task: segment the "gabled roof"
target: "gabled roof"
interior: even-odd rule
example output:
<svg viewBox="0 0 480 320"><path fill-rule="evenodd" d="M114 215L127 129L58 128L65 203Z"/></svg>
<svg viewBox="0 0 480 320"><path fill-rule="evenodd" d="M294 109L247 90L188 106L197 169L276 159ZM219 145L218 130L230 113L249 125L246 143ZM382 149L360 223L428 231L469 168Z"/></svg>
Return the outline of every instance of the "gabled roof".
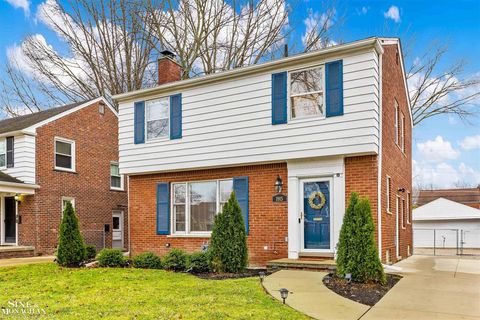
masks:
<svg viewBox="0 0 480 320"><path fill-rule="evenodd" d="M80 105L89 101L89 100L85 101L70 104L41 111L34 113L22 116L0 120L0 134L16 131L19 131L25 129L38 123L46 120L52 117L74 108Z"/></svg>
<svg viewBox="0 0 480 320"><path fill-rule="evenodd" d="M417 197L414 200L415 204L421 206L426 204L439 198L443 198L460 203L467 205L471 205L476 204L480 205L480 188L465 188L463 189L449 189L427 190L420 190Z"/></svg>
<svg viewBox="0 0 480 320"><path fill-rule="evenodd" d="M18 183L22 183L24 182L7 174L1 171L0 172L0 182Z"/></svg>
<svg viewBox="0 0 480 320"><path fill-rule="evenodd" d="M437 199L417 208L412 211L412 215L413 221L430 220L453 220L476 219L480 219L480 210L468 206L463 204L446 199L442 198Z"/></svg>

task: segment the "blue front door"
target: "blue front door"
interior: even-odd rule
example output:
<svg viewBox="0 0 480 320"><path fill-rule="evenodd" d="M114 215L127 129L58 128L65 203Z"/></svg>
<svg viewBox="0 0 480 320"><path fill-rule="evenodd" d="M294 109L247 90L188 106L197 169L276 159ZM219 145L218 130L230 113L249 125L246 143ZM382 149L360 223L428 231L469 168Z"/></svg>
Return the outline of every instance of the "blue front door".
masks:
<svg viewBox="0 0 480 320"><path fill-rule="evenodd" d="M303 182L303 197L304 219L304 249L330 249L330 185L329 181L316 181L312 182Z"/></svg>

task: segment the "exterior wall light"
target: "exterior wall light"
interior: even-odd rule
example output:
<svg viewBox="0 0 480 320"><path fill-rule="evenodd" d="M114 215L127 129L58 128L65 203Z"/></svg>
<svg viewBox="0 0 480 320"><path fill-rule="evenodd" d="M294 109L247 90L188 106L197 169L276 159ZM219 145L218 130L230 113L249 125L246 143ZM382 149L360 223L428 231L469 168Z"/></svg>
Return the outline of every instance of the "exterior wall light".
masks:
<svg viewBox="0 0 480 320"><path fill-rule="evenodd" d="M258 273L261 283L263 283L265 276L265 272L263 271L261 271Z"/></svg>
<svg viewBox="0 0 480 320"><path fill-rule="evenodd" d="M398 188L398 192L400 192L404 193L406 191L405 188Z"/></svg>
<svg viewBox="0 0 480 320"><path fill-rule="evenodd" d="M20 202L22 201L22 196L17 194L14 196L15 201Z"/></svg>
<svg viewBox="0 0 480 320"><path fill-rule="evenodd" d="M281 193L283 185L282 179L281 179L279 175L278 175L275 182L275 190L277 193Z"/></svg>
<svg viewBox="0 0 480 320"><path fill-rule="evenodd" d="M278 291L280 291L280 294L283 301L283 304L285 304L285 300L287 299L289 292L289 290L285 288L282 288Z"/></svg>

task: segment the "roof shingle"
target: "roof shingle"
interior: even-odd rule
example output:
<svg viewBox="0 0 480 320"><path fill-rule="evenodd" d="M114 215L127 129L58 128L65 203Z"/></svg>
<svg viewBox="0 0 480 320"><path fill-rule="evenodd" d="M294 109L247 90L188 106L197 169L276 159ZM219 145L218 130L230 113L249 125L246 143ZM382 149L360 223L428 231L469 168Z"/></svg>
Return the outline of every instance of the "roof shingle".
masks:
<svg viewBox="0 0 480 320"><path fill-rule="evenodd" d="M74 108L88 101L78 102L58 107L48 109L34 113L22 116L0 120L0 134L21 130L29 127L57 115Z"/></svg>
<svg viewBox="0 0 480 320"><path fill-rule="evenodd" d="M7 174L1 171L0 172L0 182L18 183L22 183L24 182Z"/></svg>

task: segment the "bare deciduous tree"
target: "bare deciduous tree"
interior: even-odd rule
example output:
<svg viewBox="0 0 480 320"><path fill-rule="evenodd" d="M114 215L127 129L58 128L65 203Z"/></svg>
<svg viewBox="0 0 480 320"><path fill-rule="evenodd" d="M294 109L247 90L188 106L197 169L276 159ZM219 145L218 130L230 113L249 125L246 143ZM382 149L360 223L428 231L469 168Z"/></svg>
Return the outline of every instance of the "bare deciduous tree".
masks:
<svg viewBox="0 0 480 320"><path fill-rule="evenodd" d="M456 115L465 120L470 116L479 112L480 88L480 76L468 77L463 76L463 72L467 62L461 60L454 63L442 71L441 62L448 50L447 46L440 46L433 43L421 57L416 58L407 70L407 75L410 93L412 114L414 126L429 118L442 114L451 114Z"/></svg>

